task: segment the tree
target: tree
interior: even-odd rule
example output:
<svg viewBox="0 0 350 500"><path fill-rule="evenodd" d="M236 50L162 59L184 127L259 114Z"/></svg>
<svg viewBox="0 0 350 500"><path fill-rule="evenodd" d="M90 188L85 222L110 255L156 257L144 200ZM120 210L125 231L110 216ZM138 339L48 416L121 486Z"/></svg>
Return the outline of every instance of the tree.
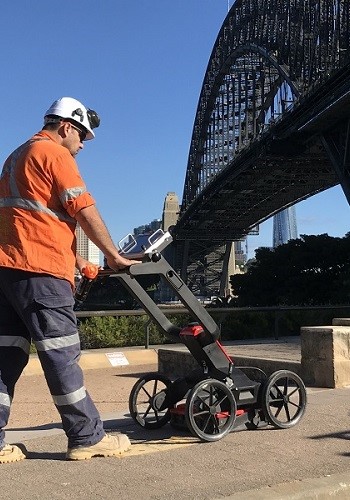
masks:
<svg viewBox="0 0 350 500"><path fill-rule="evenodd" d="M344 238L331 237L326 234L316 235L304 235L274 249L262 248L256 250L256 260L251 262L246 274L230 276L230 283L233 291L233 295L237 296L236 306L310 305L339 304L345 304L349 302L350 294L350 232Z"/></svg>

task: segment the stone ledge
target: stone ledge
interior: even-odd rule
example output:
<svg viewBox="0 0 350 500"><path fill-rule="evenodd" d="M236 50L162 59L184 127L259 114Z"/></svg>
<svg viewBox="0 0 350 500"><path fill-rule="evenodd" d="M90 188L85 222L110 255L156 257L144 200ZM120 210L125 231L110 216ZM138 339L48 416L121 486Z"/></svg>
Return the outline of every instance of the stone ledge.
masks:
<svg viewBox="0 0 350 500"><path fill-rule="evenodd" d="M193 370L198 368L198 364L193 357L190 352L181 350L167 349L158 349L158 372L172 379L182 377L188 374ZM235 366L254 367L263 370L268 376L279 369L290 370L301 376L301 363L296 361L291 361L280 359L273 359L243 356L235 356L233 358Z"/></svg>
<svg viewBox="0 0 350 500"><path fill-rule="evenodd" d="M252 356L247 353L236 354L231 353L236 366L256 367L264 371L268 376L273 372L281 369L285 369L295 372L302 378L306 385L313 387L336 388L350 386L350 318L334 318L332 326L302 327L300 339L301 362L295 358L295 353L283 350L283 344L281 344L282 350L275 358L271 358L272 351L261 349L261 353L253 348L252 352L259 356ZM158 362L159 372L172 379L184 376L199 367L189 351L181 349L158 349ZM294 359L281 359L282 355L294 357Z"/></svg>
<svg viewBox="0 0 350 500"><path fill-rule="evenodd" d="M332 325L335 326L350 326L350 318L334 318L332 321Z"/></svg>
<svg viewBox="0 0 350 500"><path fill-rule="evenodd" d="M301 366L304 380L307 385L331 388L338 388L350 385L350 326L342 326L334 325L332 326L301 327Z"/></svg>

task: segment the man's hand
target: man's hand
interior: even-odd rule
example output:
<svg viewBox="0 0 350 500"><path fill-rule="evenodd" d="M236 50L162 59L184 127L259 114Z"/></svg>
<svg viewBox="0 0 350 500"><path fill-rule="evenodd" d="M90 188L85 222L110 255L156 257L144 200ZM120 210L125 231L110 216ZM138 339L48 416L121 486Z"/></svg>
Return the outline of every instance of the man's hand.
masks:
<svg viewBox="0 0 350 500"><path fill-rule="evenodd" d="M116 256L112 257L108 257L106 258L108 266L112 269L116 271L124 269L129 267L132 265L141 263L141 261L137 260L135 260L127 259L118 254Z"/></svg>
<svg viewBox="0 0 350 500"><path fill-rule="evenodd" d="M96 266L96 265L87 260L77 253L76 256L76 262L75 267L76 267L82 276L83 273L83 269L88 266ZM103 269L103 267L99 266L97 266L99 269Z"/></svg>

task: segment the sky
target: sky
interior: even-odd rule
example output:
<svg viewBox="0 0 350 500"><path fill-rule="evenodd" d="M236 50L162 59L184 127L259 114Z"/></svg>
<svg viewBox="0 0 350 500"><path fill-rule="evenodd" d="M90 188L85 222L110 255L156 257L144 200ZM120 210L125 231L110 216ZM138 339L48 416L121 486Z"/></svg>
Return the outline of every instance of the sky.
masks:
<svg viewBox="0 0 350 500"><path fill-rule="evenodd" d="M95 140L87 142L77 158L80 171L115 242L139 226L161 217L166 192L176 192L181 202L192 130L201 87L212 48L232 0L38 0L2 0L0 8L1 64L1 112L3 123L0 141L0 164L4 162L9 153L42 127L44 113L55 99L65 96L73 97L99 113L101 120ZM349 230L349 206L339 186L305 200L296 206L298 234L316 234L327 233L332 236L344 236ZM248 237L248 256L254 256L255 247L272 245L272 220L260 225L260 235Z"/></svg>

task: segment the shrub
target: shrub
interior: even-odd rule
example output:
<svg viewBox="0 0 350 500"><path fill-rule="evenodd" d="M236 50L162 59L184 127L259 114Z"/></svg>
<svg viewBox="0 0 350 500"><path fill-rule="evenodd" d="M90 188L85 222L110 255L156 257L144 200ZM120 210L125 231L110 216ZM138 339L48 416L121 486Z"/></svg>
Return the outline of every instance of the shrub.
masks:
<svg viewBox="0 0 350 500"><path fill-rule="evenodd" d="M149 320L148 316L125 316L115 317L111 316L86 318L79 321L79 331L82 345L82 349L88 349L132 346L145 345L146 337L146 326ZM149 327L149 344L161 344L170 342L168 338L162 333L154 323L150 322ZM181 315L168 318L173 323L180 326L187 324L188 320L188 315Z"/></svg>
<svg viewBox="0 0 350 500"><path fill-rule="evenodd" d="M79 331L81 340L82 348L87 349L141 345L145 343L145 326L148 318L144 316L132 317L116 317L109 316L105 317L92 317L79 321ZM152 323L149 328L150 334L150 343L164 343L164 337L156 328Z"/></svg>

